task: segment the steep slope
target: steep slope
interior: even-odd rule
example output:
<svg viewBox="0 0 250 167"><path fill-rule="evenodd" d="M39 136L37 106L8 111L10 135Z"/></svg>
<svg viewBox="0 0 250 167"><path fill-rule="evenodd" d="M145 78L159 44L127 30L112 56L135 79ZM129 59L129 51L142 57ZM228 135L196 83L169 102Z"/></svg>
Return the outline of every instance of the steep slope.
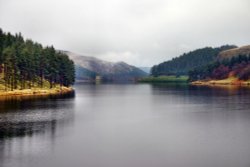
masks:
<svg viewBox="0 0 250 167"><path fill-rule="evenodd" d="M187 75L189 71L201 66L203 66L210 63L214 61L220 52L226 50L234 48L236 48L236 46L232 45L224 45L226 46L216 47L218 48L207 47L200 49L195 50L188 53L184 53L184 54L169 61L164 62L158 65L155 65L152 69L152 75L156 76L163 75Z"/></svg>
<svg viewBox="0 0 250 167"><path fill-rule="evenodd" d="M145 72L134 66L129 65L123 62L119 62L115 63L101 60L97 58L93 57L79 55L68 51L62 51L69 56L69 58L73 60L76 65L76 79L82 79L89 80L94 79L97 75L101 76L104 80L116 81L127 80L133 80L141 77L148 76Z"/></svg>

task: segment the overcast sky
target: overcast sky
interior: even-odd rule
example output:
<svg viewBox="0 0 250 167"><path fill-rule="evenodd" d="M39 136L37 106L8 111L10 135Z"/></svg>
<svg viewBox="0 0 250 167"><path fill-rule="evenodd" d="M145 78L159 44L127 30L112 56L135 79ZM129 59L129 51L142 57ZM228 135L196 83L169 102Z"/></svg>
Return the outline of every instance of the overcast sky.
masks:
<svg viewBox="0 0 250 167"><path fill-rule="evenodd" d="M95 56L102 59L110 61L123 61L138 66L151 66L170 59L179 55L197 48L208 46L219 46L225 44L235 44L239 46L250 44L250 0L0 0L0 26L4 31L17 32L21 32L26 38L30 38L45 45L53 45L57 49L67 50L89 56Z"/></svg>

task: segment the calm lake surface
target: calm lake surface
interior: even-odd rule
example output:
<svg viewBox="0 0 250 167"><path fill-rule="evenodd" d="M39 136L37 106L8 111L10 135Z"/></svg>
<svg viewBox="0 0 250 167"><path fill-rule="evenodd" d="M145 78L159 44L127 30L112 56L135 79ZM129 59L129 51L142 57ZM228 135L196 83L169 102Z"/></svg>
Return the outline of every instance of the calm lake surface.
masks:
<svg viewBox="0 0 250 167"><path fill-rule="evenodd" d="M7 167L125 167L250 167L250 89L193 87L185 85L161 85L139 84L112 84L90 85L75 85L76 94L69 97L42 99L11 99L0 102L0 167Z"/></svg>

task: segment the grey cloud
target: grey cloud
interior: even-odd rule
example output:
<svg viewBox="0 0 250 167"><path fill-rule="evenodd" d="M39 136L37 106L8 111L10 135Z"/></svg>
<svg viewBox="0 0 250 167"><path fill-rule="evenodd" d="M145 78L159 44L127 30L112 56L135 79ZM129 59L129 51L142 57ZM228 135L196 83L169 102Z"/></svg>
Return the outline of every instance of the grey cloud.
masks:
<svg viewBox="0 0 250 167"><path fill-rule="evenodd" d="M140 66L150 66L155 64L172 58L190 50L206 46L217 46L225 44L235 44L240 46L250 44L250 19L249 0L142 0L138 1L130 0L21 0L0 0L0 25L5 31L18 32L22 32L25 37L33 39L46 45L53 44L56 48L98 57L102 59L113 61L125 61L132 64Z"/></svg>

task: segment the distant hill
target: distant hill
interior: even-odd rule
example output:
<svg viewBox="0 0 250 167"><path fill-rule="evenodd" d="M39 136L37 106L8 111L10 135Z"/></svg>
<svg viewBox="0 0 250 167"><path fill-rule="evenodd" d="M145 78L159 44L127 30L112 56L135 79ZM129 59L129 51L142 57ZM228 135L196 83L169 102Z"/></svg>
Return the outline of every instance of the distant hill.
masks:
<svg viewBox="0 0 250 167"><path fill-rule="evenodd" d="M62 51L69 56L69 58L73 60L76 66L76 79L79 80L94 80L97 75L102 77L104 81L105 80L112 81L117 81L134 80L141 77L147 76L147 73L136 67L123 62L119 62L115 63L106 61L93 57L79 55L68 51Z"/></svg>
<svg viewBox="0 0 250 167"><path fill-rule="evenodd" d="M226 50L234 48L236 48L236 46L232 45L224 45L226 46L216 47L218 48L207 47L200 49L195 50L188 53L184 53L184 54L178 57L172 59L172 60L161 63L152 67L152 75L156 76L165 75L187 75L189 71L195 69L195 68L203 66L212 62L216 60L216 58L220 52Z"/></svg>

